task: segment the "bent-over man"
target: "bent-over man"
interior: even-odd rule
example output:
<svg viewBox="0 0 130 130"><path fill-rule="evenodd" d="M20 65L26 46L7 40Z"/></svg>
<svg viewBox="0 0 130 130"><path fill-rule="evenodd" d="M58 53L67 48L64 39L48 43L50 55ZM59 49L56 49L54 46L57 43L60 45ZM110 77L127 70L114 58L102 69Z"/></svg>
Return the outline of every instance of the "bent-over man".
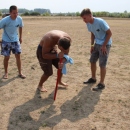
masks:
<svg viewBox="0 0 130 130"><path fill-rule="evenodd" d="M42 75L38 85L38 89L43 92L45 92L47 91L43 85L44 82L53 74L53 70L52 65L54 65L58 70L58 68L62 69L63 65L64 62L66 61L64 57L63 59L64 54L68 55L70 46L71 44L71 39L69 35L65 32L58 30L53 30L46 33L41 40L39 46L38 44L37 53L37 57L40 64L41 68L43 71L44 72L43 75ZM67 84L61 81L62 77L62 73L61 72L59 79L59 84L65 86L67 86ZM59 59L62 58L62 63L59 63ZM57 45L60 51L58 54L57 50Z"/></svg>

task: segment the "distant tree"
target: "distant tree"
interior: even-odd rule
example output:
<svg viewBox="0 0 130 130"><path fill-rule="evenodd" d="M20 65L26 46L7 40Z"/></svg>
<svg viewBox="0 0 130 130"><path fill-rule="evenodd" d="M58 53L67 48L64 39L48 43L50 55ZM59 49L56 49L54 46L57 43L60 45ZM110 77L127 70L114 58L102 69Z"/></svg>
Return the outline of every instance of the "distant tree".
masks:
<svg viewBox="0 0 130 130"><path fill-rule="evenodd" d="M56 16L66 16L66 14L64 13L57 13Z"/></svg>
<svg viewBox="0 0 130 130"><path fill-rule="evenodd" d="M130 18L130 13L128 13L128 18Z"/></svg>
<svg viewBox="0 0 130 130"><path fill-rule="evenodd" d="M93 11L93 16L96 17L97 16L95 11L94 13Z"/></svg>
<svg viewBox="0 0 130 130"><path fill-rule="evenodd" d="M115 13L109 13L109 17L115 17L114 14Z"/></svg>
<svg viewBox="0 0 130 130"><path fill-rule="evenodd" d="M5 13L9 13L9 9L0 9L1 12L7 14Z"/></svg>
<svg viewBox="0 0 130 130"><path fill-rule="evenodd" d="M42 14L44 16L50 16L51 14L47 12Z"/></svg>
<svg viewBox="0 0 130 130"><path fill-rule="evenodd" d="M35 10L34 8L34 12L39 12L41 14L47 13L51 14L51 11L48 9L36 8Z"/></svg>
<svg viewBox="0 0 130 130"><path fill-rule="evenodd" d="M22 14L26 12L29 12L29 10L23 8L19 8L18 11L21 15Z"/></svg>
<svg viewBox="0 0 130 130"><path fill-rule="evenodd" d="M69 12L65 15L68 16L74 16L74 13L71 13Z"/></svg>
<svg viewBox="0 0 130 130"><path fill-rule="evenodd" d="M125 9L124 13L127 14L127 11Z"/></svg>
<svg viewBox="0 0 130 130"><path fill-rule="evenodd" d="M2 16L2 12L0 10L0 16Z"/></svg>
<svg viewBox="0 0 130 130"><path fill-rule="evenodd" d="M103 12L94 12L93 15L99 17L108 17L109 16L109 12L101 11Z"/></svg>
<svg viewBox="0 0 130 130"><path fill-rule="evenodd" d="M31 14L28 12L26 12L21 15L25 16L29 16Z"/></svg>
<svg viewBox="0 0 130 130"><path fill-rule="evenodd" d="M76 12L75 14L76 16L80 16L80 12Z"/></svg>
<svg viewBox="0 0 130 130"><path fill-rule="evenodd" d="M38 12L33 12L29 14L32 16L37 16L42 15Z"/></svg>

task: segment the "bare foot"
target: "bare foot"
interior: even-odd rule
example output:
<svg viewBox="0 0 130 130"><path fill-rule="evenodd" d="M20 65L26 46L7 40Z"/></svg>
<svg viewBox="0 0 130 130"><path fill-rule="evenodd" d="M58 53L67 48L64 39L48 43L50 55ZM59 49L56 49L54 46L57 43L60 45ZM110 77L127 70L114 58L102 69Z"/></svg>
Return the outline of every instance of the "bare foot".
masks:
<svg viewBox="0 0 130 130"><path fill-rule="evenodd" d="M3 75L3 79L8 79L8 73L6 73Z"/></svg>
<svg viewBox="0 0 130 130"><path fill-rule="evenodd" d="M45 87L38 86L38 88L37 89L42 92L47 92L47 89L43 88Z"/></svg>
<svg viewBox="0 0 130 130"><path fill-rule="evenodd" d="M66 87L68 86L68 84L63 82L59 82L58 84L63 86Z"/></svg>

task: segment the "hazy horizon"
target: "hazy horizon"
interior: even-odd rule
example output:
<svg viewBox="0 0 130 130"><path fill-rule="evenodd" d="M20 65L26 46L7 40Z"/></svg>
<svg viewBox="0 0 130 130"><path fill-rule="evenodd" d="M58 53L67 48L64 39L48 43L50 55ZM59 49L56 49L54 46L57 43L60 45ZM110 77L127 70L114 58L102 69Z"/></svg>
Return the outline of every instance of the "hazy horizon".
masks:
<svg viewBox="0 0 130 130"><path fill-rule="evenodd" d="M31 0L31 3L24 0L19 1L13 0L7 1L9 0L1 0L0 5L0 9L10 9L8 8L12 5L16 5L19 8L31 10L35 10L33 9L38 8L48 9L52 12L50 13L60 13L76 12L80 12L85 8L90 8L92 12L99 12L103 11L108 12L118 12L120 13L125 11L130 12L130 0L126 0L122 1L123 0L116 2L118 1L108 0L110 1L98 0L99 1L95 0L77 0L76 2L73 0L62 0L62 3L61 0L54 0L56 1L49 0L45 1L41 0Z"/></svg>

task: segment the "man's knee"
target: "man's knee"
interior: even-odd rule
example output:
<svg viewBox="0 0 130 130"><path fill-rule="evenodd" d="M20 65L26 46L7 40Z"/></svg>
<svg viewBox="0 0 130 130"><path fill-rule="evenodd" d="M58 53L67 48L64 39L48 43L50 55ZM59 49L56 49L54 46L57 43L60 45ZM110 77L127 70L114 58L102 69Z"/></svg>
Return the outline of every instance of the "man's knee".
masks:
<svg viewBox="0 0 130 130"><path fill-rule="evenodd" d="M106 68L106 64L99 64L100 68L102 69Z"/></svg>
<svg viewBox="0 0 130 130"><path fill-rule="evenodd" d="M4 60L8 61L10 57L11 56L6 56L5 55Z"/></svg>
<svg viewBox="0 0 130 130"><path fill-rule="evenodd" d="M18 59L20 59L20 54L15 54L15 58Z"/></svg>
<svg viewBox="0 0 130 130"><path fill-rule="evenodd" d="M52 76L54 74L52 73L44 73L45 76L48 77Z"/></svg>

